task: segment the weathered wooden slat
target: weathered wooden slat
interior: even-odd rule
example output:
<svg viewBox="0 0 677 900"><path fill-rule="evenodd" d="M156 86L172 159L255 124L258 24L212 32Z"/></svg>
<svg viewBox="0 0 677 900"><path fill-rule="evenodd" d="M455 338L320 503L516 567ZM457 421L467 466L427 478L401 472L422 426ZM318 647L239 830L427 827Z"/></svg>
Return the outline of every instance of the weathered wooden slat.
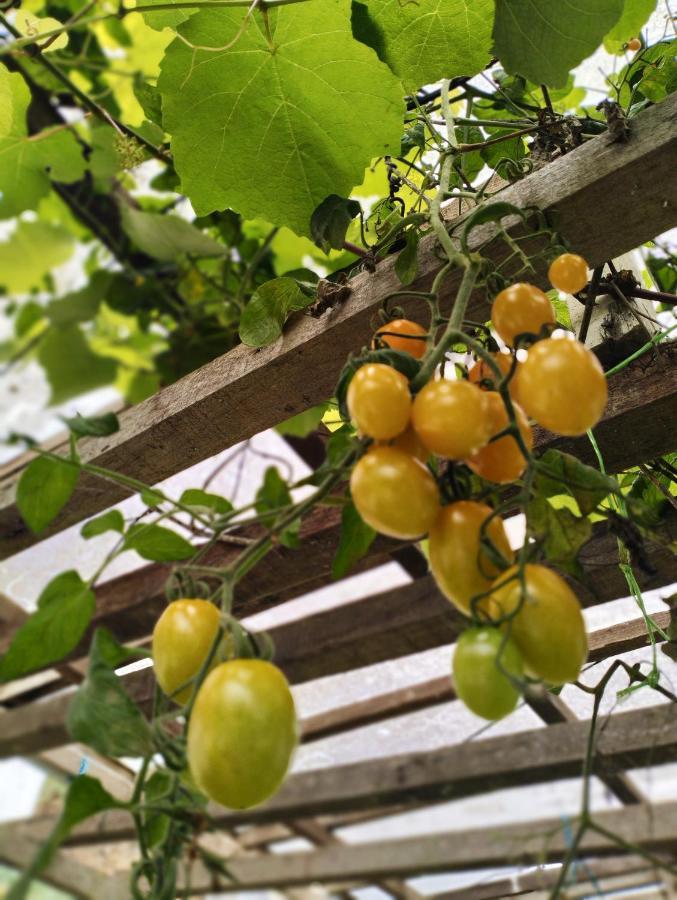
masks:
<svg viewBox="0 0 677 900"><path fill-rule="evenodd" d="M368 340L371 317L386 295L400 288L392 257L379 264L375 273L364 273L352 280L349 300L319 319L299 317L273 346L259 350L239 346L121 415L122 430L114 436L81 442L82 458L153 484L330 396L344 358ZM633 248L676 224L677 190L672 170L677 137L677 97L672 96L633 119L633 137L625 143L612 143L608 136L600 136L503 191L501 197L522 207L536 206L556 216L559 230L593 266ZM84 477L67 507L41 538L108 507L127 495L125 489ZM16 473L0 485L0 532L4 557L34 543L14 504ZM432 237L425 238L420 249L420 274L411 289L427 291L440 264ZM469 316L484 318L487 308L483 293L472 298ZM491 241L492 226L485 226L474 234L473 250ZM444 285L447 298L453 295L459 279L452 273ZM505 247L489 246L486 252L502 259ZM410 316L421 317L421 306L406 304Z"/></svg>

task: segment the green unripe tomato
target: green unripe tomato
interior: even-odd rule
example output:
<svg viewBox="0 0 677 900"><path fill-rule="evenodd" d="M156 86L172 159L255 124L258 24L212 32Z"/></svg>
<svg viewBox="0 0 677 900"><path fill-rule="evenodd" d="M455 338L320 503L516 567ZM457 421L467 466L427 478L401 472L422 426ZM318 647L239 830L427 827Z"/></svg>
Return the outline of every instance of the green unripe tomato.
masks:
<svg viewBox="0 0 677 900"><path fill-rule="evenodd" d="M512 712L518 703L520 692L503 670L520 679L523 673L522 659L516 646L500 629L490 627L470 628L462 634L457 643L453 659L453 679L457 695L473 713L489 720L498 720Z"/></svg>

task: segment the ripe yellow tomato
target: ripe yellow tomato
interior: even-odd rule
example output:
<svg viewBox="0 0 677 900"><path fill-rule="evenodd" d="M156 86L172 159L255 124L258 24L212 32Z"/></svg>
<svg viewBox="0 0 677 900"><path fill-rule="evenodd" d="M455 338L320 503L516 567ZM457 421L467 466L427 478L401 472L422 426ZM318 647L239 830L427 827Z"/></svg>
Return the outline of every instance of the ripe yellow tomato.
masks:
<svg viewBox="0 0 677 900"><path fill-rule="evenodd" d="M483 389L493 390L497 388L497 380L493 371L487 363L481 359L477 359L473 365L468 369L468 379L471 383L476 384ZM511 370L513 357L506 353L497 352L490 355L499 368L503 377L507 376ZM489 382L491 386L482 385L482 382Z"/></svg>
<svg viewBox="0 0 677 900"><path fill-rule="evenodd" d="M588 281L588 264L581 256L571 253L564 253L555 259L549 267L548 277L553 287L564 292L575 294L583 290Z"/></svg>
<svg viewBox="0 0 677 900"><path fill-rule="evenodd" d="M631 52L636 52L640 50L642 46L642 41L638 38L633 38L628 41L626 45L626 49Z"/></svg>
<svg viewBox="0 0 677 900"><path fill-rule="evenodd" d="M426 329L414 321L403 319L395 319L379 327L376 332L377 342L399 351L406 352L419 360L426 352L426 342L425 337L427 333Z"/></svg>
<svg viewBox="0 0 677 900"><path fill-rule="evenodd" d="M576 680L587 657L588 648L585 625L580 605L574 593L559 575L542 565L527 564L525 568L525 597L522 607L510 624L510 636L520 651L527 673L550 684L557 685ZM519 569L515 565L497 578L491 597L503 616L517 608L521 598L520 580L514 577Z"/></svg>
<svg viewBox="0 0 677 900"><path fill-rule="evenodd" d="M491 425L486 394L475 385L465 381L452 381L443 379L427 383L415 397L412 412L412 423L415 431L422 443L432 452L451 459L463 459L482 447L489 441Z"/></svg>
<svg viewBox="0 0 677 900"><path fill-rule="evenodd" d="M435 481L428 468L407 453L394 447L380 446L373 448L360 459L354 467L350 479L350 490L355 507L364 521L378 532L395 538L412 539L425 535L440 511L439 492Z"/></svg>
<svg viewBox="0 0 677 900"><path fill-rule="evenodd" d="M257 659L239 659L226 662L213 669L200 687L189 722L187 742L187 754L190 771L199 789L213 800L231 809L244 809L260 804L275 793L286 775L298 738L294 701L286 679L280 670L269 662Z"/></svg>
<svg viewBox="0 0 677 900"><path fill-rule="evenodd" d="M381 363L371 363L360 366L348 385L347 402L349 413L359 433L378 440L390 440L404 431L409 423L412 400L407 379L404 375L392 367Z"/></svg>
<svg viewBox="0 0 677 900"><path fill-rule="evenodd" d="M500 571L480 543L482 526L492 514L491 508L475 501L458 501L443 508L429 534L429 556L432 573L441 592L464 614L470 615L472 598L489 590ZM495 516L486 528L486 536L509 563L514 559L501 517ZM481 603L481 608L486 609L487 603Z"/></svg>
<svg viewBox="0 0 677 900"><path fill-rule="evenodd" d="M512 640L496 627L480 627L466 630L460 637L456 645L452 667L454 684L457 695L473 713L489 720L499 720L514 710L520 697L520 691L508 675L521 679L523 675L523 667L520 654Z"/></svg>
<svg viewBox="0 0 677 900"><path fill-rule="evenodd" d="M164 693L170 696L197 675L212 646L219 627L219 610L214 604L202 599L181 599L173 602L163 611L154 628L152 639L152 651L156 679ZM192 685L189 685L172 698L178 703L185 704L192 694ZM217 652L213 665L217 665L221 661Z"/></svg>
<svg viewBox="0 0 677 900"><path fill-rule="evenodd" d="M559 434L573 436L583 434L600 420L606 405L608 392L606 378L597 357L580 342L565 338L551 338L539 342L530 348L527 359L521 366L519 377L519 399L524 411L544 427Z"/></svg>
<svg viewBox="0 0 677 900"><path fill-rule="evenodd" d="M508 346L513 346L518 335L527 333L538 334L544 325L554 325L556 320L554 308L546 295L536 286L526 283L516 283L501 291L496 297L492 305L491 318L495 330Z"/></svg>
<svg viewBox="0 0 677 900"><path fill-rule="evenodd" d="M423 444L411 426L391 442L391 446L404 452L425 464L430 457L430 452Z"/></svg>
<svg viewBox="0 0 677 900"><path fill-rule="evenodd" d="M489 443L465 460L466 464L477 474L484 479L501 484L505 484L515 480L525 471L527 461L513 435L507 435ZM508 427L509 419L503 400L498 392L487 392L491 422L491 433L492 437ZM524 413L517 403L513 403L521 436L527 448L531 450L533 443L532 430Z"/></svg>

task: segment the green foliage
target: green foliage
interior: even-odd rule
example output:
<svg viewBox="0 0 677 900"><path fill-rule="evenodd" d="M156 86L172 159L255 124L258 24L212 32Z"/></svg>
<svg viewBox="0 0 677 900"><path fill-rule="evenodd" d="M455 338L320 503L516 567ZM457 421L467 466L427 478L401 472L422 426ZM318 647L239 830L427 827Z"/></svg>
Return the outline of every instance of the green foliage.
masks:
<svg viewBox="0 0 677 900"><path fill-rule="evenodd" d="M75 571L67 571L56 576L43 590L38 600L37 609L18 630L7 652L0 660L0 681L9 681L45 667L61 659L75 648L84 634L95 608L94 593Z"/></svg>
<svg viewBox="0 0 677 900"><path fill-rule="evenodd" d="M352 503L347 503L342 510L340 539L332 565L332 577L336 580L344 577L353 567L368 551L376 537L376 532L370 526L366 525Z"/></svg>
<svg viewBox="0 0 677 900"><path fill-rule="evenodd" d="M113 413L109 413L95 417L84 417L79 414L71 418L64 418L64 421L73 435L77 437L92 436L98 437L111 435L119 430L119 422L117 416Z"/></svg>
<svg viewBox="0 0 677 900"><path fill-rule="evenodd" d="M639 37L642 29L656 7L656 0L625 0L622 15L604 39L604 46L607 51L613 53L622 52L625 43L632 38Z"/></svg>
<svg viewBox="0 0 677 900"><path fill-rule="evenodd" d="M266 527L271 528L275 526L281 515L292 503L292 498L286 482L281 476L277 468L271 466L266 469L263 482L256 495L255 507L261 521ZM297 520L294 524L284 530L279 536L280 543L290 548L295 548L299 546L298 532L301 522Z"/></svg>
<svg viewBox="0 0 677 900"><path fill-rule="evenodd" d="M546 559L555 566L575 576L580 576L582 571L577 559L579 550L592 534L592 525L589 519L574 515L567 507L555 508L545 497L536 497L528 506L526 512L529 535L540 542Z"/></svg>
<svg viewBox="0 0 677 900"><path fill-rule="evenodd" d="M180 535L169 529L156 524L139 524L130 526L125 537L125 549L134 550L145 559L158 562L166 562L186 559L193 555L194 549L190 543Z"/></svg>
<svg viewBox="0 0 677 900"><path fill-rule="evenodd" d="M57 515L68 501L73 492L78 479L79 471L78 467L62 460L49 457L41 456L31 461L22 474L17 487L16 503L23 519L32 531L37 534L44 530Z"/></svg>
<svg viewBox="0 0 677 900"><path fill-rule="evenodd" d="M243 311L240 323L240 340L249 346L258 347L266 346L276 340L281 334L284 323L292 312L301 310L313 303L315 298L302 292L295 280L287 277L280 277L264 284L259 288Z"/></svg>
<svg viewBox="0 0 677 900"><path fill-rule="evenodd" d="M199 11L178 29L183 39L174 41L164 57L159 87L163 97L163 123L172 135L171 145L182 186L200 216L229 205L248 216L288 225L300 234L308 234L311 215L323 199L333 193L345 195L359 182L372 157L398 150L401 133L402 92L397 80L369 49L352 38L349 0L323 0L322 4L305 2L267 11L268 29L260 14L255 13L243 34L241 10ZM193 50L191 46L224 48L224 52Z"/></svg>
<svg viewBox="0 0 677 900"><path fill-rule="evenodd" d="M572 455L551 449L546 451L538 461L535 485L539 494L545 498L568 492L576 501L583 515L587 515L594 511L609 494L619 494L618 482L613 478L592 467L585 465Z"/></svg>
<svg viewBox="0 0 677 900"><path fill-rule="evenodd" d="M91 348L81 328L75 324L50 328L39 347L38 358L44 369L51 387L51 403L55 405L94 388L111 383L115 377L118 368L112 359L98 355Z"/></svg>
<svg viewBox="0 0 677 900"><path fill-rule="evenodd" d="M401 2L397 0L367 0L366 4L357 1L354 5L353 19L356 36L374 49L401 79L407 91L412 92L423 85L435 82L444 77L451 78L462 75L474 75L488 64L491 54L491 41L494 12L494 0L419 0L415 2Z"/></svg>
<svg viewBox="0 0 677 900"><path fill-rule="evenodd" d="M181 496L180 501L183 505L193 508L197 514L208 514L212 513L218 516L225 515L233 510L232 504L225 498L219 495L196 489L186 489Z"/></svg>
<svg viewBox="0 0 677 900"><path fill-rule="evenodd" d="M406 286L412 283L415 279L418 272L418 248L420 237L419 232L410 228L405 234L405 246L400 250L395 263L395 270L402 284Z"/></svg>
<svg viewBox="0 0 677 900"><path fill-rule="evenodd" d="M40 220L34 221L21 220L7 240L0 242L0 293L2 288L9 293L22 293L41 286L44 278L50 270L67 260L72 255L74 244L72 236L61 227ZM0 192L4 189L0 186Z"/></svg>
<svg viewBox="0 0 677 900"><path fill-rule="evenodd" d="M275 430L282 435L296 437L305 437L316 429L320 424L325 414L329 408L329 404L320 404L303 411L296 415L277 425Z"/></svg>
<svg viewBox="0 0 677 900"><path fill-rule="evenodd" d="M594 51L604 37L619 19L623 10L623 0L586 0L585 4L574 4L567 0L496 0L496 19L494 32L495 50L507 72L520 74L536 84L544 83L549 86L560 87L566 84L569 71Z"/></svg>
<svg viewBox="0 0 677 900"><path fill-rule="evenodd" d="M152 751L152 737L150 727L144 715L124 690L121 679L115 674L115 669L137 654L118 644L106 629L96 629L90 651L88 672L70 704L67 717L67 727L74 740L85 743L103 755L116 757L127 756L142 756Z"/></svg>
<svg viewBox="0 0 677 900"><path fill-rule="evenodd" d="M197 257L207 257L222 256L227 253L227 248L184 220L177 217L140 211L130 208L124 208L122 215L122 222L127 233L139 249L156 259L167 262L175 260L181 253Z"/></svg>
<svg viewBox="0 0 677 900"><path fill-rule="evenodd" d="M94 537L110 531L115 531L121 534L123 533L125 525L124 517L120 511L116 509L112 509L101 515L91 520L84 524L81 529L81 536L86 539Z"/></svg>
<svg viewBox="0 0 677 900"><path fill-rule="evenodd" d="M346 233L353 219L360 214L361 208L357 201L344 198L334 194L332 194L323 200L313 212L310 223L310 233L314 241L326 254L332 249L342 250L346 237Z"/></svg>

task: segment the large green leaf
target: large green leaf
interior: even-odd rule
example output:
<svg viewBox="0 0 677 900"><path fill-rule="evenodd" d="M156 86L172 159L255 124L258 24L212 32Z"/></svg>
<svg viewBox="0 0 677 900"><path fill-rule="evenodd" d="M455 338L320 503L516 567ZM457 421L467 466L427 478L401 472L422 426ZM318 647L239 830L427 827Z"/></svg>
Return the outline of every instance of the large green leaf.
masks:
<svg viewBox="0 0 677 900"><path fill-rule="evenodd" d="M124 690L121 680L115 673L115 669L131 656L130 650L119 645L105 629L96 629L90 654L90 662L87 675L71 702L67 717L67 726L72 737L106 756L143 756L152 749L152 738L149 725L141 711Z"/></svg>
<svg viewBox="0 0 677 900"><path fill-rule="evenodd" d="M190 9L178 9L174 11L170 9L163 9L156 12L144 12L143 17L146 23L151 27L159 31L165 28L175 29L189 18L192 12ZM169 2L178 2L178 0L144 0L144 5L154 5Z"/></svg>
<svg viewBox="0 0 677 900"><path fill-rule="evenodd" d="M22 517L33 533L40 533L58 514L69 499L75 487L80 470L75 466L63 461L47 457L38 457L30 462L22 474L17 487L16 502Z"/></svg>
<svg viewBox="0 0 677 900"><path fill-rule="evenodd" d="M52 390L51 403L55 405L81 393L112 382L116 377L117 365L113 360L95 354L91 349L78 325L72 325L51 328L41 343L38 358L45 370Z"/></svg>
<svg viewBox="0 0 677 900"><path fill-rule="evenodd" d="M519 74L538 84L561 87L566 84L570 70L595 51L604 37L619 19L623 10L623 0L588 0L584 3L561 0L496 0L496 18L494 31L495 51L504 67L510 74Z"/></svg>
<svg viewBox="0 0 677 900"><path fill-rule="evenodd" d="M625 0L623 12L620 18L604 39L605 50L614 53L620 52L627 41L634 37L638 37L642 28L646 23L651 14L656 8L657 0Z"/></svg>
<svg viewBox="0 0 677 900"><path fill-rule="evenodd" d="M257 10L239 39L244 13L241 9L202 10L178 29L183 39L172 42L163 61L159 87L163 97L163 122L170 133L177 172L199 216L230 206L250 218L260 218L308 235L312 212L330 193L345 196L363 179L364 170L373 157L399 151L403 105L402 87L392 73L369 48L352 38L349 0L326 0L296 4L268 10L269 39L263 15ZM221 51L194 49L190 46L228 48Z"/></svg>
<svg viewBox="0 0 677 900"><path fill-rule="evenodd" d="M75 181L83 175L86 166L81 147L70 129L58 125L29 136L26 121L26 114L30 100L30 91L20 74L10 72L0 66L0 92L11 96L11 123L5 115L4 134L0 139L0 218L9 218L27 209L35 209L40 199L48 194L50 189L50 180L69 183Z"/></svg>
<svg viewBox="0 0 677 900"><path fill-rule="evenodd" d="M73 252L74 244L72 236L61 227L38 220L36 221L20 221L6 241L0 242L0 284L10 293L22 293L41 286L44 277L51 269L67 260ZM0 183L3 178L0 161ZM0 186L0 192L4 189Z"/></svg>
<svg viewBox="0 0 677 900"><path fill-rule="evenodd" d="M260 286L244 309L241 318L239 332L241 342L254 347L263 347L273 342L280 336L284 324L291 312L301 310L314 302L314 298L308 296L301 291L294 279L286 277L280 277L267 282Z"/></svg>
<svg viewBox="0 0 677 900"><path fill-rule="evenodd" d="M223 256L228 253L228 248L202 232L189 222L175 216L144 212L125 207L122 212L122 223L127 234L141 250L154 258L162 261L171 262L182 254L189 254L198 257L212 257Z"/></svg>
<svg viewBox="0 0 677 900"><path fill-rule="evenodd" d="M9 681L58 661L77 646L89 623L95 607L94 593L75 571L67 571L55 577L45 588L39 598L37 610L16 633L8 650L0 661L0 681Z"/></svg>
<svg viewBox="0 0 677 900"><path fill-rule="evenodd" d="M462 75L473 75L482 70L490 60L494 6L493 0L418 0L412 3L399 0L368 0L354 5L354 24L356 37L374 48L395 73L400 76L406 88L411 91L445 77L450 78Z"/></svg>

